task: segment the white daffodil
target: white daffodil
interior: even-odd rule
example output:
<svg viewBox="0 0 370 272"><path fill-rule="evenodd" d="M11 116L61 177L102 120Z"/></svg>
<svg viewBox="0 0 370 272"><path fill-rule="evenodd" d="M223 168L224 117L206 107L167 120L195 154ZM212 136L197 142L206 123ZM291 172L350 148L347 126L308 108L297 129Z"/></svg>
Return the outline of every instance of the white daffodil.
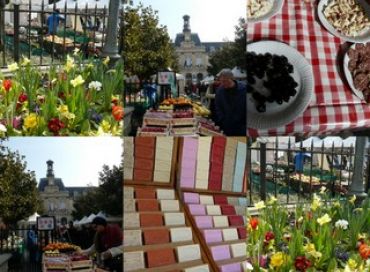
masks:
<svg viewBox="0 0 370 272"><path fill-rule="evenodd" d="M6 126L0 123L0 132L4 132L3 133L7 132L7 128L5 127Z"/></svg>
<svg viewBox="0 0 370 272"><path fill-rule="evenodd" d="M26 66L30 64L31 63L30 59L26 58L28 57L23 57L22 63L21 64L22 66Z"/></svg>
<svg viewBox="0 0 370 272"><path fill-rule="evenodd" d="M98 81L93 81L89 83L88 87L89 89L93 89L97 91L100 91L102 87L102 83Z"/></svg>
<svg viewBox="0 0 370 272"><path fill-rule="evenodd" d="M344 220L339 220L335 223L335 227L339 229L347 230L348 229L348 225L349 225L348 221Z"/></svg>

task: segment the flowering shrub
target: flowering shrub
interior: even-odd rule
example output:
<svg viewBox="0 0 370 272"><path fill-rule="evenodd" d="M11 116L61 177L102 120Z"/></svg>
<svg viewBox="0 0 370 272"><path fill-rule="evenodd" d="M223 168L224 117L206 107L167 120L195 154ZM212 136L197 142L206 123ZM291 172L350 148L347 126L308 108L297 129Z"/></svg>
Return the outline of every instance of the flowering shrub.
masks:
<svg viewBox="0 0 370 272"><path fill-rule="evenodd" d="M24 58L20 64L14 63L8 66L9 71L13 72L14 76L6 79L0 75L0 136L33 135L42 136L66 136L80 135L85 136L108 135L122 135L123 111L121 96L123 85L123 65L119 61L113 68L109 67L109 58L102 61L98 60L91 60L87 63L82 62L81 56L76 53L72 57L68 55L64 65L60 66L53 65L48 72L43 73L37 67L33 67L28 59Z"/></svg>
<svg viewBox="0 0 370 272"><path fill-rule="evenodd" d="M321 271L370 272L370 200L366 199L358 208L354 207L356 198L330 200L322 191L319 195L314 195L311 203L297 205L291 213L286 208L278 204L276 198L271 197L266 205L263 201L255 204L256 209L261 213L257 216L248 216L247 230L248 234L247 241L247 257L249 262L245 267L245 271L300 271L304 272L315 271Z"/></svg>

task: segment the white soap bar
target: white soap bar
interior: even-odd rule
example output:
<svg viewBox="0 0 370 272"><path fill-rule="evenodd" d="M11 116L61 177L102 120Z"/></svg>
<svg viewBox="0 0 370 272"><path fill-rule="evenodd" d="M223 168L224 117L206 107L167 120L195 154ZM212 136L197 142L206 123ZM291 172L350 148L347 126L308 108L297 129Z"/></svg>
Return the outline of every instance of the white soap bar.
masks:
<svg viewBox="0 0 370 272"><path fill-rule="evenodd" d="M136 270L143 269L145 268L144 253L141 251L137 251L139 252L124 252L124 258L123 256L124 261L123 268L124 266L124 271L132 271Z"/></svg>
<svg viewBox="0 0 370 272"><path fill-rule="evenodd" d="M173 146L173 140L174 140L172 136L167 136L169 137L157 137L156 140L156 148L159 149L163 149L172 150Z"/></svg>
<svg viewBox="0 0 370 272"><path fill-rule="evenodd" d="M222 215L221 210L219 205L208 205L206 206L207 214L210 215L221 215L221 213Z"/></svg>
<svg viewBox="0 0 370 272"><path fill-rule="evenodd" d="M237 229L235 228L231 229L224 229L222 230L223 238L224 241L228 241L237 240L239 239Z"/></svg>
<svg viewBox="0 0 370 272"><path fill-rule="evenodd" d="M133 199L126 199L125 197L123 202L124 208L124 212L134 212L136 211L135 204L135 200Z"/></svg>
<svg viewBox="0 0 370 272"><path fill-rule="evenodd" d="M209 205L214 205L214 203L213 196L205 195L200 195L200 204Z"/></svg>
<svg viewBox="0 0 370 272"><path fill-rule="evenodd" d="M179 211L180 209L179 205L179 201L177 200L160 200L161 210L165 212L170 211Z"/></svg>
<svg viewBox="0 0 370 272"><path fill-rule="evenodd" d="M227 216L213 216L213 219L214 227L218 228L219 227L227 227L229 226L228 221L228 220Z"/></svg>
<svg viewBox="0 0 370 272"><path fill-rule="evenodd" d="M207 168L206 170L197 169L196 178L199 179L204 179L208 180L209 176L209 172Z"/></svg>
<svg viewBox="0 0 370 272"><path fill-rule="evenodd" d="M208 187L208 178L204 179L198 178L196 178L196 183L195 187L198 189L207 189Z"/></svg>
<svg viewBox="0 0 370 272"><path fill-rule="evenodd" d="M124 186L123 190L124 194L124 198L127 199L133 199L134 197L134 189L135 188L131 187Z"/></svg>
<svg viewBox="0 0 370 272"><path fill-rule="evenodd" d="M228 197L228 204L231 205L239 205L239 198L235 197Z"/></svg>
<svg viewBox="0 0 370 272"><path fill-rule="evenodd" d="M210 270L209 271L209 267L206 263L205 265L195 266L197 267L186 268L185 267L184 272L209 272Z"/></svg>
<svg viewBox="0 0 370 272"><path fill-rule="evenodd" d="M168 226L174 226L185 225L185 218L183 213L165 213L164 215L165 225Z"/></svg>
<svg viewBox="0 0 370 272"><path fill-rule="evenodd" d="M172 162L170 161L157 160L156 162L155 160L155 171L165 171L170 172L171 170L171 168Z"/></svg>
<svg viewBox="0 0 370 272"><path fill-rule="evenodd" d="M172 189L157 189L157 199L161 200L164 199L170 200L175 199L175 191Z"/></svg>
<svg viewBox="0 0 370 272"><path fill-rule="evenodd" d="M196 245L190 245L180 246L176 248L177 252L178 260L180 262L184 262L197 260L201 259L200 248L198 244L194 244Z"/></svg>
<svg viewBox="0 0 370 272"><path fill-rule="evenodd" d="M231 244L231 248L232 256L234 258L245 256L246 256L246 243L239 243L235 244Z"/></svg>
<svg viewBox="0 0 370 272"><path fill-rule="evenodd" d="M244 206L235 206L235 210L237 215L240 215L245 216L246 214L247 208Z"/></svg>
<svg viewBox="0 0 370 272"><path fill-rule="evenodd" d="M129 228L136 228L140 227L139 213L124 213L124 220L123 218L124 229Z"/></svg>
<svg viewBox="0 0 370 272"><path fill-rule="evenodd" d="M170 171L163 171L155 170L154 175L154 181L157 182L165 183L169 183L170 181L171 174Z"/></svg>
<svg viewBox="0 0 370 272"><path fill-rule="evenodd" d="M171 242L177 242L188 241L192 241L192 232L190 227L186 227L182 228L171 228L170 230L171 238Z"/></svg>
<svg viewBox="0 0 370 272"><path fill-rule="evenodd" d="M124 246L141 246L142 244L142 237L141 230L124 230L123 234L124 240Z"/></svg>

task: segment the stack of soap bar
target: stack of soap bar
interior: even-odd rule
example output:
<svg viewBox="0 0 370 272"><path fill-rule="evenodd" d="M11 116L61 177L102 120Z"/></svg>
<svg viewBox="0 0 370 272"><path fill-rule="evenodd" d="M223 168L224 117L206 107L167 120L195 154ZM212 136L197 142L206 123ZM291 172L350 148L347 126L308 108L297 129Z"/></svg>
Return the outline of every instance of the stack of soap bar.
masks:
<svg viewBox="0 0 370 272"><path fill-rule="evenodd" d="M197 156L198 138L189 138L185 137L184 139L183 137L183 145L181 158L180 171L180 186L183 188L194 188L195 184L195 180L196 164Z"/></svg>
<svg viewBox="0 0 370 272"><path fill-rule="evenodd" d="M135 149L134 154L135 158L134 169L134 180L138 182L149 182L153 180L154 163L155 147L155 137L135 137L134 144L135 142Z"/></svg>
<svg viewBox="0 0 370 272"><path fill-rule="evenodd" d="M200 137L198 141L197 163L196 176L196 182L195 187L198 189L207 189L208 187L209 172L210 156L212 137Z"/></svg>
<svg viewBox="0 0 370 272"><path fill-rule="evenodd" d="M209 180L208 189L210 190L217 191L221 191L222 189L222 183L223 167L224 157L226 142L226 137L213 137L213 139L211 149L211 154L210 161L211 159L210 168Z"/></svg>
<svg viewBox="0 0 370 272"><path fill-rule="evenodd" d="M223 167L222 184L222 190L225 191L232 191L233 189L233 182L234 172L236 157L236 153L238 141L232 137L228 137L226 141L226 145L225 150Z"/></svg>
<svg viewBox="0 0 370 272"><path fill-rule="evenodd" d="M245 174L246 158L247 147L245 143L239 142L238 141L237 148L237 153L236 157L235 170L233 182L233 191L236 192L242 192L245 178Z"/></svg>
<svg viewBox="0 0 370 272"><path fill-rule="evenodd" d="M124 160L123 158L124 164L124 171L123 169L124 175L124 180L132 180L133 178L134 158L134 142L133 137L125 137L124 140Z"/></svg>
<svg viewBox="0 0 370 272"><path fill-rule="evenodd" d="M169 183L171 179L172 154L173 152L173 137L158 137L156 143L155 161L154 176L154 181L164 183Z"/></svg>

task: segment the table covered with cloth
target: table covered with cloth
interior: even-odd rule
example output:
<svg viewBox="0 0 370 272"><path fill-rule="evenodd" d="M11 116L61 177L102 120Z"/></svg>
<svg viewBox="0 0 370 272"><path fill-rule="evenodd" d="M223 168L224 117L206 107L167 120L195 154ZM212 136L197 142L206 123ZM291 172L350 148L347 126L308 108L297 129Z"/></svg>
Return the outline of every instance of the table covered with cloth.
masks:
<svg viewBox="0 0 370 272"><path fill-rule="evenodd" d="M247 43L263 40L273 40L283 42L298 50L312 66L314 81L314 95L309 105L302 115L292 122L284 126L266 130L248 128L248 135L254 137L271 135L315 135L332 134L346 130L362 129L370 127L370 105L356 96L351 90L344 76L343 69L343 56L351 44L329 33L320 23L317 16L317 10L318 0L285 0L281 11L270 19L260 22L247 24Z"/></svg>

